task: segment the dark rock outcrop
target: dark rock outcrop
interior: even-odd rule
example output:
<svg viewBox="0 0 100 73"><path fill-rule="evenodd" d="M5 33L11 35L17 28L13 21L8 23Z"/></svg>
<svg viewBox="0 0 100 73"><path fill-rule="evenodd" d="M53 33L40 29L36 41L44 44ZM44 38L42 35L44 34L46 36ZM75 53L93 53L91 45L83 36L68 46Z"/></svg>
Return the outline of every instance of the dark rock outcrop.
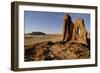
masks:
<svg viewBox="0 0 100 73"><path fill-rule="evenodd" d="M52 41L53 44L48 44L49 42L52 43L50 41L48 42L46 42L42 43L44 42L37 44L33 45L36 47L30 46L26 46L25 58L24 61L35 61L50 60L61 60L68 59L66 60L75 59L83 59L81 58L85 59L90 58L90 51L88 47L82 44L78 43L70 43L72 42L63 43L59 42L61 41L53 43Z"/></svg>
<svg viewBox="0 0 100 73"><path fill-rule="evenodd" d="M41 32L33 32L28 34L32 35L45 35L45 33Z"/></svg>

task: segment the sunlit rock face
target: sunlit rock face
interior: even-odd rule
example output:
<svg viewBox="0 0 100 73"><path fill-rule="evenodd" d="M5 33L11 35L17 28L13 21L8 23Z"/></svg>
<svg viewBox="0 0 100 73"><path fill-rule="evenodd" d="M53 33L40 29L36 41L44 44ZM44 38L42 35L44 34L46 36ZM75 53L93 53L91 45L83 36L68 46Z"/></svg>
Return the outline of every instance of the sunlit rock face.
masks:
<svg viewBox="0 0 100 73"><path fill-rule="evenodd" d="M87 44L87 32L85 27L84 20L82 18L78 18L75 22L74 24L73 33L72 40L76 42L82 43L83 44Z"/></svg>
<svg viewBox="0 0 100 73"><path fill-rule="evenodd" d="M72 39L73 29L73 23L71 19L71 16L69 15L64 15L64 22L63 35L63 41L70 41Z"/></svg>
<svg viewBox="0 0 100 73"><path fill-rule="evenodd" d="M63 41L72 41L78 43L87 44L87 32L85 26L84 21L81 17L77 18L75 22L73 23L71 19L71 16L69 15L65 15L64 18L64 27L63 31L64 29L63 36Z"/></svg>

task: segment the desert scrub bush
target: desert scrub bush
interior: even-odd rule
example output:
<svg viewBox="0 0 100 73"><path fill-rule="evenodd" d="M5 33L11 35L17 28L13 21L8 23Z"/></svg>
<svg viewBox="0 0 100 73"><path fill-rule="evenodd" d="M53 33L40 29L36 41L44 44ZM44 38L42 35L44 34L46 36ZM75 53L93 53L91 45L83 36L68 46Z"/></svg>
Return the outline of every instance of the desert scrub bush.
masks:
<svg viewBox="0 0 100 73"><path fill-rule="evenodd" d="M55 44L51 41L49 41L48 40L47 45L53 45Z"/></svg>
<svg viewBox="0 0 100 73"><path fill-rule="evenodd" d="M67 42L63 41L59 41L60 42L58 43L63 45Z"/></svg>

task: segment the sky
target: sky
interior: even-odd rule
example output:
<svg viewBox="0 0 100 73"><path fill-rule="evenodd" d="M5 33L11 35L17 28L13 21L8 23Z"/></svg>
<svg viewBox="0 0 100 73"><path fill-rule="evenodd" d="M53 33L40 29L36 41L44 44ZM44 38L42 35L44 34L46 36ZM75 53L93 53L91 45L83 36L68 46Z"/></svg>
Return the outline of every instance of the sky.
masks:
<svg viewBox="0 0 100 73"><path fill-rule="evenodd" d="M71 16L72 20L72 22L76 22L74 21L79 17L83 18L84 20L85 26L87 31L90 32L90 14L76 13L67 13L53 12L46 12L32 11L24 11L24 33L28 33L40 31L41 32L43 32L47 34L61 34L63 26L63 18L65 14L69 14Z"/></svg>

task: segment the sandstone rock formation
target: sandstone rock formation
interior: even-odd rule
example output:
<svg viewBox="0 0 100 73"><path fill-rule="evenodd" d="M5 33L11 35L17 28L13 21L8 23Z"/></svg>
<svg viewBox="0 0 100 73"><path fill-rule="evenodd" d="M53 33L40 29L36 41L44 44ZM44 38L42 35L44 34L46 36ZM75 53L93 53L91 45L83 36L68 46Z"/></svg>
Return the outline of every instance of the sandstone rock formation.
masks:
<svg viewBox="0 0 100 73"><path fill-rule="evenodd" d="M64 28L63 37L63 41L70 41L72 37L73 28L73 24L71 20L71 16L67 15L65 15L64 18L64 26L63 30Z"/></svg>
<svg viewBox="0 0 100 73"><path fill-rule="evenodd" d="M84 44L87 44L87 32L85 27L84 20L83 19L79 17L75 22L74 24L71 20L71 16L69 15L65 15L64 18L64 28L63 37L63 41L71 41Z"/></svg>
<svg viewBox="0 0 100 73"><path fill-rule="evenodd" d="M82 43L83 44L87 44L87 32L85 27L84 20L81 18L79 18L75 21L73 29L73 33L72 40L74 40L74 42Z"/></svg>

